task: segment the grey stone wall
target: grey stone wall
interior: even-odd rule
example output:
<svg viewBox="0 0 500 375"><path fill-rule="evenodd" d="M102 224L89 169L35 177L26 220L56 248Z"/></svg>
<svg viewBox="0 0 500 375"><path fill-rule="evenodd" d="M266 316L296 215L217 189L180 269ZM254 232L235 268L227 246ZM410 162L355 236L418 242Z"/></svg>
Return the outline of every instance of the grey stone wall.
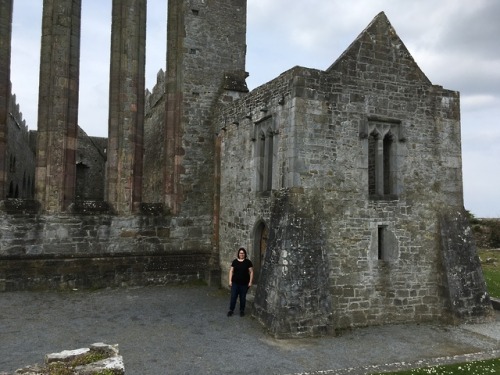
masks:
<svg viewBox="0 0 500 375"><path fill-rule="evenodd" d="M459 94L431 84L415 63L382 12L361 34L343 55L326 71L295 67L221 111L218 119L221 142L221 173L220 254L224 281L236 244L244 243L250 250L256 249L255 227L261 220L270 225L270 238L255 299L256 315L278 336L315 335L349 327L413 321L424 321L447 318L449 304L456 299L445 292L445 279L458 267L443 266L440 224L441 213L450 209L463 210L459 108ZM372 196L369 187L369 133L373 128L391 132L394 192L386 195ZM273 139L272 174L272 190L264 194L258 191L259 135L255 131L265 123L270 124ZM474 309L485 290L475 278L476 290L466 297L465 310ZM484 317L491 310L480 307ZM464 253L472 254L469 247Z"/></svg>
<svg viewBox="0 0 500 375"><path fill-rule="evenodd" d="M79 127L78 131L76 163L76 185L75 200L80 201L85 200L100 201L104 201L104 186L107 142L107 138L97 137L90 137Z"/></svg>
<svg viewBox="0 0 500 375"><path fill-rule="evenodd" d="M195 0L188 2L176 0L169 2L169 20L167 58L167 116L165 141L167 146L167 158L165 166L167 205L184 217L189 217L192 228L200 233L207 247L213 247L213 229L215 153L215 130L211 118L213 109L224 90L225 73L236 73L240 76L244 76L246 48L245 40L246 32L246 0L223 0L215 2Z"/></svg>
<svg viewBox="0 0 500 375"><path fill-rule="evenodd" d="M164 196L164 175L159 167L165 164L165 135L164 131L165 125L165 73L161 69L157 75L157 81L152 91L146 90L145 109L144 132L144 151L143 182L143 202L155 203L156 202L163 202Z"/></svg>
<svg viewBox="0 0 500 375"><path fill-rule="evenodd" d="M180 141L175 147L175 168L178 173L175 190L179 197L179 210L171 216L165 190L165 176L172 171L166 161L166 127L174 124L166 124L165 73L159 72L157 85L150 93L146 93L144 155L143 201L138 203L138 216L115 216L116 212L103 199L102 183L106 180L101 168L104 161L104 146L109 164L109 148L103 139L92 138L80 131L76 161L81 173L76 176L75 201L64 207L66 212L60 215L39 215L40 204L34 201L14 201L3 205L4 210L0 257L10 262L4 264L2 279L6 289L67 286L72 283L86 286L105 285L118 285L125 279L127 283L174 281L189 278L204 278L209 259L211 275L218 272L218 266L214 228L214 194L215 180L214 143L215 131L210 120L212 110L224 90L245 90L244 77L246 17L246 0L214 2L196 1L188 2L171 0L169 4L177 3L177 17L182 20L183 30L179 35L177 30L168 34L169 43L179 42L179 55L167 68L180 72L175 90L181 100L178 106L180 123L175 124ZM150 262L160 264L157 272L150 272ZM55 154L60 155L65 152L55 147ZM65 211L54 208L51 212Z"/></svg>
<svg viewBox="0 0 500 375"><path fill-rule="evenodd" d="M442 248L442 261L446 274L444 289L449 301L447 306L453 318L459 321L463 319L473 320L484 317L491 308L491 301L486 288L484 277L481 271L481 267L472 230L468 222L464 211L450 211L443 212L440 218L440 225Z"/></svg>
<svg viewBox="0 0 500 375"><path fill-rule="evenodd" d="M6 206L0 217L0 225L3 229L0 239L0 291L44 289L97 288L101 287L177 283L206 278L209 253L196 247L188 231L174 239L170 233L176 229L176 220L163 216L148 216L120 217L106 214L94 215L65 214L45 216L27 212L26 207L16 207ZM36 206L31 211L36 211Z"/></svg>
<svg viewBox="0 0 500 375"><path fill-rule="evenodd" d="M35 163L35 155L34 142L32 141L33 133L28 131L28 127L22 115L19 104L17 104L15 95L10 96L10 103L8 117L8 142L6 158L7 168L7 198L33 199L34 195Z"/></svg>

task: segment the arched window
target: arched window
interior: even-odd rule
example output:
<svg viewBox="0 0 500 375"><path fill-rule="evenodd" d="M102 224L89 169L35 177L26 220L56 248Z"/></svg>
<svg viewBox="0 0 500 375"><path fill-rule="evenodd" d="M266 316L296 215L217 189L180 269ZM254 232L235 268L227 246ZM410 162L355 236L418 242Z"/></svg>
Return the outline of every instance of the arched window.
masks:
<svg viewBox="0 0 500 375"><path fill-rule="evenodd" d="M261 192L266 190L265 187L266 162L265 158L266 144L266 137L263 131L259 132L256 154L257 161L256 163L256 167L257 190Z"/></svg>
<svg viewBox="0 0 500 375"><path fill-rule="evenodd" d="M272 188L273 164L273 135L271 130L268 130L265 139L264 165L264 181L263 183L264 191L270 191Z"/></svg>
<svg viewBox="0 0 500 375"><path fill-rule="evenodd" d="M273 186L273 177L274 153L274 133L271 124L271 118L268 119L256 125L257 136L256 138L255 153L254 153L256 161L255 165L256 167L256 188L258 192L268 192L272 190Z"/></svg>
<svg viewBox="0 0 500 375"><path fill-rule="evenodd" d="M371 198L394 198L398 193L397 164L396 149L394 140L397 132L397 124L389 123L377 123L369 125L370 132L368 136L368 193Z"/></svg>

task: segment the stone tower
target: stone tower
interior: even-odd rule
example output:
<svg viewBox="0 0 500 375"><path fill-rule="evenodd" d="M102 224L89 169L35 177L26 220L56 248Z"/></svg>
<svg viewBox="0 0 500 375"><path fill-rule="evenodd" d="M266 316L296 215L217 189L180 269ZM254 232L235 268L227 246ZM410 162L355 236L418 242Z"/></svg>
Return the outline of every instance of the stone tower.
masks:
<svg viewBox="0 0 500 375"><path fill-rule="evenodd" d="M168 11L166 100L166 142L164 176L165 195L163 200L173 213L178 213L182 210L182 215L209 221L213 207L214 142L215 132L210 120L210 113L224 89L247 91L244 81L245 75L246 35L246 0L225 0L215 1L193 0L170 0Z"/></svg>

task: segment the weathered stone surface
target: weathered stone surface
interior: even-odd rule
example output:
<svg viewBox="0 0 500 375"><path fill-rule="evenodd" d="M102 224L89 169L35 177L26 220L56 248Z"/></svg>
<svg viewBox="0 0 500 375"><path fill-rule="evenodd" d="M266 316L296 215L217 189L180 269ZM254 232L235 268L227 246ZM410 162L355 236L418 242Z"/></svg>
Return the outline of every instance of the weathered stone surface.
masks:
<svg viewBox="0 0 500 375"><path fill-rule="evenodd" d="M90 353L90 349L88 348L80 348L82 349L69 350L65 350L61 352L48 354L45 357L45 363L48 364L55 362L69 362L83 355Z"/></svg>
<svg viewBox="0 0 500 375"><path fill-rule="evenodd" d="M329 268L325 234L321 224L321 201L312 199L309 205L304 205L302 192L283 190L277 197L271 217L271 228L277 228L271 231L263 269L259 281L260 287L257 291L254 302L254 314L264 322L274 336L285 337L317 336L333 333L332 315L332 301L329 290Z"/></svg>
<svg viewBox="0 0 500 375"><path fill-rule="evenodd" d="M447 307L453 317L459 321L474 321L488 315L492 315L492 306L483 275L472 232L464 211L443 212L440 220L440 224L443 265L445 272L445 288L448 302Z"/></svg>
<svg viewBox="0 0 500 375"><path fill-rule="evenodd" d="M458 93L432 84L414 61L382 12L370 24L332 66L325 71L295 67L240 99L222 106L217 117L220 142L220 252L222 280L227 280L227 275L236 247L243 243L261 268L255 300L257 315L276 336L311 335L358 326L448 319L449 303L460 303L455 311L461 318L480 317L487 320L491 311L484 284L480 282L481 269L478 262L470 262L469 276L450 281L448 295L443 295L444 280L451 277L473 253L472 248L464 247L461 255L454 258L455 244L448 246L449 261L443 265L443 238L448 235L460 242L460 230L446 234L440 229L442 212L463 210L459 102ZM270 229L265 256L261 262L263 235L262 226Z"/></svg>
<svg viewBox="0 0 500 375"><path fill-rule="evenodd" d="M61 352L48 354L45 357L45 366L35 365L25 367L16 371L15 374L34 375L40 375L47 374L47 367L59 363L63 363L63 367L67 368L64 372L71 371L72 374L79 375L92 375L101 373L106 370L106 373L110 372L116 375L124 375L125 371L123 357L119 354L118 345L109 345L102 343L96 343L87 348L83 348L72 350L65 350ZM91 360L89 363L77 364L83 362L88 362L87 358L91 358L94 354L99 354L107 358L99 360Z"/></svg>
<svg viewBox="0 0 500 375"><path fill-rule="evenodd" d="M145 64L147 0L124 0L112 2L112 17L110 95L109 135L108 142L105 198L117 213L127 215L137 211L138 207L142 200L142 178L144 118Z"/></svg>
<svg viewBox="0 0 500 375"><path fill-rule="evenodd" d="M78 114L80 51L81 0L67 0L57 1L49 0L44 3L43 8L39 103L37 142L37 164L35 180L37 200L41 203L43 210L50 213L55 213L63 211L71 204L75 197L76 161L76 143L78 128Z"/></svg>
<svg viewBox="0 0 500 375"><path fill-rule="evenodd" d="M12 165L12 153L7 153L10 133L14 130L15 131L14 127L10 127L10 118L11 90L10 74L11 72L11 46L12 28L13 6L13 0L8 0L0 2L0 199L3 199L7 194L9 187L10 180L8 174Z"/></svg>

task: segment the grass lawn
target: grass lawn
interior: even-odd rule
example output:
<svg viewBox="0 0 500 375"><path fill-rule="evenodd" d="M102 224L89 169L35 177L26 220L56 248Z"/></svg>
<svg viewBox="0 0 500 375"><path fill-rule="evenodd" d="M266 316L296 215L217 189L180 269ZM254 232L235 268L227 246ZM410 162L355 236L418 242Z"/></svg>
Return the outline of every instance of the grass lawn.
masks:
<svg viewBox="0 0 500 375"><path fill-rule="evenodd" d="M479 253L485 279L490 296L496 298L500 298L500 250L480 250Z"/></svg>
<svg viewBox="0 0 500 375"><path fill-rule="evenodd" d="M376 374L379 375L395 374L402 375L451 375L462 374L475 375L496 374L500 374L500 359L492 359L494 360L477 361L458 364L415 369L411 370L398 372Z"/></svg>

